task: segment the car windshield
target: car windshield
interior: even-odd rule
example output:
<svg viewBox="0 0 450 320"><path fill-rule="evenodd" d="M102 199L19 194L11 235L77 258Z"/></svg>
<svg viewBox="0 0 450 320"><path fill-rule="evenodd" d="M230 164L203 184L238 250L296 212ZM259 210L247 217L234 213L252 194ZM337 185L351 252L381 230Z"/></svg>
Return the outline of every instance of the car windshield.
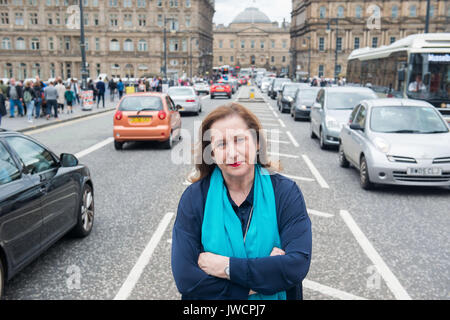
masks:
<svg viewBox="0 0 450 320"><path fill-rule="evenodd" d="M375 99L376 97L375 93L369 92L351 92L345 91L347 92L329 92L327 99L327 109L346 109L351 110L361 101L367 99Z"/></svg>
<svg viewBox="0 0 450 320"><path fill-rule="evenodd" d="M194 95L194 93L192 89L188 88L171 88L168 90L168 94L171 96L190 96Z"/></svg>
<svg viewBox="0 0 450 320"><path fill-rule="evenodd" d="M370 126L372 131L387 133L422 133L426 134L435 133L444 133L449 131L445 123L440 117L435 109L431 107L414 107L397 106L393 107L376 107L372 108Z"/></svg>
<svg viewBox="0 0 450 320"><path fill-rule="evenodd" d="M299 93L301 101L302 100L313 100L316 98L317 94L320 89L321 88L314 88L310 89L301 89Z"/></svg>
<svg viewBox="0 0 450 320"><path fill-rule="evenodd" d="M274 81L274 88L279 89L281 89L282 84L287 82L291 82L291 80L289 79L278 79Z"/></svg>
<svg viewBox="0 0 450 320"><path fill-rule="evenodd" d="M125 97L119 106L119 110L124 111L136 111L144 109L149 110L153 110L158 111L163 109L163 106L161 98L156 96L132 96L128 97Z"/></svg>

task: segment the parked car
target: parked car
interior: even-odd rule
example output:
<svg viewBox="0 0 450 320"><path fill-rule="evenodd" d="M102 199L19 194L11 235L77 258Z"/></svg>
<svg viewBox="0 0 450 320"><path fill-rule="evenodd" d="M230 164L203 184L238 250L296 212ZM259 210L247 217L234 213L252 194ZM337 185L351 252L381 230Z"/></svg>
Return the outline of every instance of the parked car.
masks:
<svg viewBox="0 0 450 320"><path fill-rule="evenodd" d="M298 90L298 89L302 88L309 87L309 84L303 83L295 83L287 82L282 85L282 89L279 94L277 100L277 105L280 112L283 113L286 111L290 111L292 103L296 98Z"/></svg>
<svg viewBox="0 0 450 320"><path fill-rule="evenodd" d="M181 106L178 112L192 112L198 115L202 110L201 100L195 91L193 87L184 87L178 86L180 87L170 87L167 93L175 104Z"/></svg>
<svg viewBox="0 0 450 320"><path fill-rule="evenodd" d="M204 93L209 94L210 89L208 84L205 82L196 82L194 85L194 89L197 94L199 94Z"/></svg>
<svg viewBox="0 0 450 320"><path fill-rule="evenodd" d="M288 78L275 78L269 88L268 94L271 98L275 100L276 99L278 94L281 90L282 88L282 84L287 82L291 82L292 81Z"/></svg>
<svg viewBox="0 0 450 320"><path fill-rule="evenodd" d="M181 140L181 119L179 111L181 105L176 105L168 95L163 93L150 92L140 93L128 94L121 99L117 105L113 123L114 146L116 150L121 150L125 142L138 141L158 141L162 142L164 148L171 149L175 140Z"/></svg>
<svg viewBox="0 0 450 320"><path fill-rule="evenodd" d="M227 83L214 83L210 88L210 98L213 99L217 96L225 96L229 98L227 99L231 99L232 95L232 91L231 86Z"/></svg>
<svg viewBox="0 0 450 320"><path fill-rule="evenodd" d="M320 145L321 149L325 149L329 146L339 146L339 135L342 127L347 122L350 115L355 106L365 99L376 99L377 95L374 91L368 88L344 87L322 87L317 95L316 100L311 109L311 113L310 132L311 138L319 137Z"/></svg>
<svg viewBox="0 0 450 320"><path fill-rule="evenodd" d="M89 170L85 165L79 164L78 159L73 155L63 153L58 157L49 149L33 138L20 133L0 129L0 299L3 293L5 281L10 279L62 237L68 233L76 237L86 237L91 233L94 221L94 189Z"/></svg>
<svg viewBox="0 0 450 320"><path fill-rule="evenodd" d="M319 87L313 87L310 86L299 89L294 101L292 102L290 111L291 115L294 119L296 121L300 119L304 119L309 120L310 116L311 108L316 99L318 93L320 89Z"/></svg>
<svg viewBox="0 0 450 320"><path fill-rule="evenodd" d="M369 189L375 184L386 184L432 186L450 186L450 128L440 113L429 102L409 99L389 99L363 100L354 109L347 124L343 128L340 134L339 145L339 162L342 167L347 167L351 164L360 171L360 183L362 188Z"/></svg>
<svg viewBox="0 0 450 320"><path fill-rule="evenodd" d="M268 94L268 91L272 83L275 78L271 77L265 77L261 82L261 90L263 93L267 92Z"/></svg>

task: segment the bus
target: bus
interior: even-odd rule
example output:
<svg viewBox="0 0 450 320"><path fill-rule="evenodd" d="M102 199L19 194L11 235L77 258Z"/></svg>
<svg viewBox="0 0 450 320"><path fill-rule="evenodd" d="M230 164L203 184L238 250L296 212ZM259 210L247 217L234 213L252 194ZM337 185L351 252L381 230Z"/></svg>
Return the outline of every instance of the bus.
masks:
<svg viewBox="0 0 450 320"><path fill-rule="evenodd" d="M433 105L442 113L446 120L450 122L450 33L429 33L427 34L416 34L408 36L389 45L376 48L363 48L354 50L348 57L347 72L346 76L347 84L371 87L381 97L394 97L415 99L427 101Z"/></svg>

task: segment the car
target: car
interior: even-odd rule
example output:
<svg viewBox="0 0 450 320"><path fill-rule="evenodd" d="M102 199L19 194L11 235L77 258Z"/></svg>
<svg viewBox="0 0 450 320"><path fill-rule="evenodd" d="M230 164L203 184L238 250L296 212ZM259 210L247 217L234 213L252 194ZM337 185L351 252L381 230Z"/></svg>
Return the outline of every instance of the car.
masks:
<svg viewBox="0 0 450 320"><path fill-rule="evenodd" d="M266 77L261 80L261 86L260 88L263 93L267 92L268 94L268 90L272 83L274 79L273 77Z"/></svg>
<svg viewBox="0 0 450 320"><path fill-rule="evenodd" d="M291 104L291 108L290 113L293 118L296 121L301 119L308 120L310 119L311 108L313 104L320 89L319 87L313 87L309 86L305 87L299 89L294 101Z"/></svg>
<svg viewBox="0 0 450 320"><path fill-rule="evenodd" d="M421 186L450 186L450 128L440 113L428 102L410 99L384 98L386 99L362 100L354 109L347 124L342 129L339 140L339 166L346 168L352 165L360 171L359 177L360 184L363 189L369 189L378 184L412 185Z"/></svg>
<svg viewBox="0 0 450 320"><path fill-rule="evenodd" d="M202 81L203 82L196 82L194 85L194 89L197 94L199 94L204 93L209 94L210 89L208 84L207 83Z"/></svg>
<svg viewBox="0 0 450 320"><path fill-rule="evenodd" d="M346 87L322 87L318 93L315 101L311 109L310 116L311 120L310 125L310 137L313 138L319 137L319 144L321 149L326 149L331 146L337 147L339 144L339 135L342 128L347 121L354 107L363 100L368 99L376 99L377 95L374 91L368 88Z"/></svg>
<svg viewBox="0 0 450 320"><path fill-rule="evenodd" d="M231 86L232 90L232 94L236 93L239 87L238 81L235 79L232 79L228 80L228 82Z"/></svg>
<svg viewBox="0 0 450 320"><path fill-rule="evenodd" d="M223 83L214 83L210 88L210 95L211 99L213 99L217 96L225 96L229 98L227 99L231 99L232 95L232 91L231 86L227 83L221 82Z"/></svg>
<svg viewBox="0 0 450 320"><path fill-rule="evenodd" d="M288 82L293 82L288 78L275 78L269 88L268 93L269 97L271 97L274 101L277 97L277 94L281 91L282 87L282 84Z"/></svg>
<svg viewBox="0 0 450 320"><path fill-rule="evenodd" d="M170 97L166 93L148 92L128 94L126 95L118 102L114 116L113 124L114 146L116 150L121 150L125 142L140 141L160 141L165 149L171 149L176 140L181 140L181 117L179 111L181 105L176 105Z"/></svg>
<svg viewBox="0 0 450 320"><path fill-rule="evenodd" d="M193 87L183 86L178 86L176 87L170 87L167 93L174 103L176 105L182 106L181 107L178 112L192 112L197 115L202 112L202 108L201 101L199 97L196 93Z"/></svg>
<svg viewBox="0 0 450 320"><path fill-rule="evenodd" d="M59 157L38 141L21 133L0 129L0 299L4 292L4 284L16 275L46 250L66 234L81 238L86 237L91 233L94 222L94 186L88 167L79 163L78 159L74 155L63 153Z"/></svg>
<svg viewBox="0 0 450 320"><path fill-rule="evenodd" d="M282 89L279 94L277 98L277 105L280 112L283 113L286 111L290 111L291 109L291 105L296 98L298 90L298 89L306 87L309 87L309 84L303 83L295 83L287 82L282 85Z"/></svg>

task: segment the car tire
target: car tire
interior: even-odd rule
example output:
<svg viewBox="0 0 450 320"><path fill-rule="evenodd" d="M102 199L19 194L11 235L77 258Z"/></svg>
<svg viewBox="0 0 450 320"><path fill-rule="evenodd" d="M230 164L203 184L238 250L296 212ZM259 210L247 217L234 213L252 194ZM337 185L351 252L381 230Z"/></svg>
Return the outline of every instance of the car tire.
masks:
<svg viewBox="0 0 450 320"><path fill-rule="evenodd" d="M310 138L313 139L317 138L317 137L313 130L312 121L310 124Z"/></svg>
<svg viewBox="0 0 450 320"><path fill-rule="evenodd" d="M322 129L320 129L319 134L319 143L320 147L322 150L326 150L328 147L325 142L325 140Z"/></svg>
<svg viewBox="0 0 450 320"><path fill-rule="evenodd" d="M228 95L228 99L231 99L232 97L232 95Z"/></svg>
<svg viewBox="0 0 450 320"><path fill-rule="evenodd" d="M214 99L214 95L210 95L210 99Z"/></svg>
<svg viewBox="0 0 450 320"><path fill-rule="evenodd" d="M89 184L85 184L83 188L82 196L80 200L80 204L78 210L77 223L71 232L71 236L78 238L82 238L86 237L91 233L93 226L95 213L94 206L94 194L92 188Z"/></svg>
<svg viewBox="0 0 450 320"><path fill-rule="evenodd" d="M114 146L115 150L122 150L123 148L123 146L124 142L122 142L114 141Z"/></svg>
<svg viewBox="0 0 450 320"><path fill-rule="evenodd" d="M339 145L339 163L340 167L345 168L349 168L350 164L348 160L346 158L342 144L341 142Z"/></svg>
<svg viewBox="0 0 450 320"><path fill-rule="evenodd" d="M5 273L3 265L3 262L0 258L0 302L2 299L4 291L5 277Z"/></svg>
<svg viewBox="0 0 450 320"><path fill-rule="evenodd" d="M367 162L364 156L365 155L362 155L360 161L360 183L361 187L365 190L369 190L373 188L373 184L370 181L369 173Z"/></svg>
<svg viewBox="0 0 450 320"><path fill-rule="evenodd" d="M173 145L173 134L171 131L169 138L168 140L167 138L167 140L163 142L163 148L166 149L172 149Z"/></svg>

